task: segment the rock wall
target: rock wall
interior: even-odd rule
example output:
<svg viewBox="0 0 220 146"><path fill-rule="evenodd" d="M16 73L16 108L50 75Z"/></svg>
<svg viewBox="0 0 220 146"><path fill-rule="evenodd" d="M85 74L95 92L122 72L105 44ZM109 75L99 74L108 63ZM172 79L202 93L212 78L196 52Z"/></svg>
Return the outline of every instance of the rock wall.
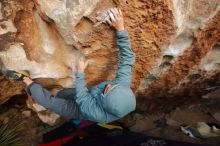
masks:
<svg viewBox="0 0 220 146"><path fill-rule="evenodd" d="M209 93L205 89L208 83L220 82L220 51L219 47L220 39L220 0L214 0L123 0L119 1L115 0L90 0L86 1L74 0L1 0L0 5L0 69L29 70L32 78L50 90L55 92L62 88L70 87L74 87L74 75L76 61L80 55L86 56L90 62L88 69L86 71L87 77L86 79L89 86L100 83L105 80L109 80L113 79L117 69L118 59L118 51L115 45L114 36L114 31L108 26L99 22L107 9L116 6L121 8L124 14L126 27L129 31L132 47L137 56L133 72L132 88L135 92L138 98L156 98L160 97L169 98L190 97L195 96L199 97ZM4 78L1 73L0 78L0 104L2 104L13 96L25 93L21 84Z"/></svg>
<svg viewBox="0 0 220 146"><path fill-rule="evenodd" d="M220 52L215 49L219 42L219 8L219 1L207 1L203 0L199 1L174 1L173 2L175 10L175 14L176 18L177 29L176 33L174 37L170 42L164 53L164 58L168 58L170 59L168 63L170 67L164 74L160 76L152 86L146 90L145 89L145 94L152 96L168 97L183 96L201 96L201 94L204 94L205 90L204 90L209 82L219 82L220 79L219 74L219 57L214 57L213 55L209 55L216 51L216 56ZM205 66L209 66L209 69L205 68Z"/></svg>

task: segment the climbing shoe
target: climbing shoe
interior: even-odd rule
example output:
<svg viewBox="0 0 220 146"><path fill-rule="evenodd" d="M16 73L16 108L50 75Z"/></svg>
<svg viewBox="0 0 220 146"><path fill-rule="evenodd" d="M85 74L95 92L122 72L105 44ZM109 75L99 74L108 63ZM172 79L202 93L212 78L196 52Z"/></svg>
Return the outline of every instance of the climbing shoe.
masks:
<svg viewBox="0 0 220 146"><path fill-rule="evenodd" d="M20 81L22 81L24 77L29 77L30 75L28 71L24 71L18 72L11 70L5 70L7 71L3 71L4 76L5 76L10 79Z"/></svg>

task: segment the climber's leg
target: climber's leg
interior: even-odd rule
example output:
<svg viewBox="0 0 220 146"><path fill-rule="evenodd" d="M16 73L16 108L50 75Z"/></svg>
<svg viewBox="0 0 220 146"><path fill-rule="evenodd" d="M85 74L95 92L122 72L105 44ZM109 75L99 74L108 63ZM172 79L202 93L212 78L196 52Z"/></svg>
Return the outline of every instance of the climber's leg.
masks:
<svg viewBox="0 0 220 146"><path fill-rule="evenodd" d="M64 89L58 92L56 96L58 98L70 100L74 100L74 98L76 94L75 88L68 88Z"/></svg>
<svg viewBox="0 0 220 146"><path fill-rule="evenodd" d="M28 92L38 103L46 108L47 108L64 117L69 118L77 119L81 119L80 111L78 106L74 100L65 99L61 98L57 98L57 97L52 95L49 91L45 89L40 85L36 83L32 82L32 83L28 85L27 90ZM62 94L64 93L63 91ZM72 98L74 98L73 96ZM73 94L73 91L72 92Z"/></svg>
<svg viewBox="0 0 220 146"><path fill-rule="evenodd" d="M17 72L12 70L7 70L3 72L5 76L9 78L14 80L23 81L27 86L27 91L38 103L46 108L47 108L64 117L69 118L77 119L81 119L80 111L78 106L74 100L75 93L75 89L66 89L62 91L60 91L57 95L57 97L53 96L48 90L44 89L41 85L34 83L32 79L31 80L30 75L28 71Z"/></svg>

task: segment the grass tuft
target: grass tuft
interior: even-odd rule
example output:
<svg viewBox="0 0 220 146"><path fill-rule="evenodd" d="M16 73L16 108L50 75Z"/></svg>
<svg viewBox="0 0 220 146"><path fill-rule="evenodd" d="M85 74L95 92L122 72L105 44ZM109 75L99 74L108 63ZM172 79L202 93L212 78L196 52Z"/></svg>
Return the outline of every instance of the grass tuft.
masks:
<svg viewBox="0 0 220 146"><path fill-rule="evenodd" d="M25 145L22 140L21 136L19 135L22 129L23 123L19 123L14 125L16 126L12 127L8 124L4 124L0 123L0 146L23 146Z"/></svg>

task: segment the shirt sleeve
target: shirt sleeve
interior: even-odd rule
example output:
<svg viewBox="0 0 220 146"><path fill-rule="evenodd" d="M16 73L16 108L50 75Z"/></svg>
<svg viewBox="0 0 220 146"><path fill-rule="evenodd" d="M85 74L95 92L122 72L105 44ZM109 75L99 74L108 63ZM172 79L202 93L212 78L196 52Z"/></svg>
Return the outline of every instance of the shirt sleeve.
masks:
<svg viewBox="0 0 220 146"><path fill-rule="evenodd" d="M133 65L135 61L135 53L132 51L130 41L128 36L128 32L129 31L125 30L116 33L116 42L117 46L119 49L119 58L120 60L117 73L116 72L116 77L114 81L114 82L119 83L126 85L130 85L132 78Z"/></svg>

